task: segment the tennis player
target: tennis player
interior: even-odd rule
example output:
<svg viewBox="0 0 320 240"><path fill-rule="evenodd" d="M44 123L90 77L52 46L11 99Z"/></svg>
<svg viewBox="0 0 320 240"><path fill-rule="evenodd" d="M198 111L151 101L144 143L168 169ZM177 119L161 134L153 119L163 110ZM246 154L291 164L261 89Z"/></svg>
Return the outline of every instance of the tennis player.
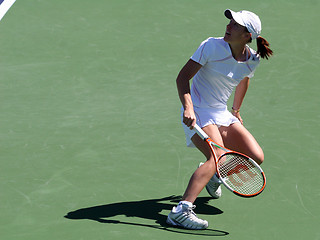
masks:
<svg viewBox="0 0 320 240"><path fill-rule="evenodd" d="M182 105L182 120L188 147L197 147L205 156L207 161L199 166L192 176L182 199L177 206L172 209L167 218L167 224L183 227L189 229L205 229L209 226L207 221L198 218L194 212L194 202L204 187L213 198L219 198L221 194L221 187L218 179L215 174L215 162L212 154L207 144L189 128L197 123L209 136L215 142L230 149L246 154L260 164L264 161L264 153L255 139L244 126L239 112L249 85L249 81L253 76L261 58L268 59L273 53L267 41L260 36L261 30L261 21L257 15L249 11L235 12L228 9L223 13L230 21L226 28L225 37L217 38L211 37L202 42L199 47L181 70L176 80L179 95ZM232 109L230 113L227 108L227 102L235 88L235 92ZM255 39L257 43L257 52L248 46ZM216 149L218 157L222 154L221 149ZM193 77L193 82L190 89L190 81Z"/></svg>

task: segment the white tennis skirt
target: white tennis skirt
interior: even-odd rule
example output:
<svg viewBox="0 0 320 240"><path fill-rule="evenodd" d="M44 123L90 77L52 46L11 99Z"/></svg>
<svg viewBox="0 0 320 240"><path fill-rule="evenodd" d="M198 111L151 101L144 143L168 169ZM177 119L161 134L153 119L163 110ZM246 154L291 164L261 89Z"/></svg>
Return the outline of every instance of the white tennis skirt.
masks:
<svg viewBox="0 0 320 240"><path fill-rule="evenodd" d="M240 121L228 111L227 107L224 109L202 108L200 108L194 107L194 111L197 119L197 124L202 128L211 124L216 125L219 127L222 126L229 126L232 124ZM188 147L195 147L191 140L191 137L196 133L192 130L190 130L182 121L182 125L184 129L186 138L186 143ZM183 118L183 107L181 110L181 121Z"/></svg>

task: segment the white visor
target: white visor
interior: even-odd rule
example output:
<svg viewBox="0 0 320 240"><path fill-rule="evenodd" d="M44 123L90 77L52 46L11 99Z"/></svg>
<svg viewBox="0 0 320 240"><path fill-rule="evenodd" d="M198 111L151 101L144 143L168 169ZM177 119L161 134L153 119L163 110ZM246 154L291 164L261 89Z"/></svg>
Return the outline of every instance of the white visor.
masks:
<svg viewBox="0 0 320 240"><path fill-rule="evenodd" d="M233 19L239 24L242 26L246 27L248 31L252 34L252 39L256 39L261 33L261 23L260 19L257 15L252 12L244 10L237 12L235 12L229 9L226 9L224 13L227 18L229 19Z"/></svg>

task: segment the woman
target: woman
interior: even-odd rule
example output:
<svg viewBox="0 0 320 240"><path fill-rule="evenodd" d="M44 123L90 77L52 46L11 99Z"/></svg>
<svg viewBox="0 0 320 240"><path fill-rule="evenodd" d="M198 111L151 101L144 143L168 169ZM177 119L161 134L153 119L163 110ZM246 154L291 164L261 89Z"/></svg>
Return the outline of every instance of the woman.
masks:
<svg viewBox="0 0 320 240"><path fill-rule="evenodd" d="M199 166L192 176L185 192L178 206L173 208L167 219L167 224L192 229L204 229L208 227L208 222L197 217L193 210L195 206L193 204L199 194L205 186L211 196L218 199L221 195L221 189L219 181L215 174L215 162L212 154L206 143L190 129L197 123L210 137L214 141L228 148L248 155L260 165L264 159L263 151L255 139L243 125L243 121L240 115L240 108L249 85L249 81L260 61L260 57L268 59L273 53L265 39L259 36L261 32L261 22L257 15L248 11L235 12L228 9L223 13L230 20L223 38L209 38L202 43L191 58L181 70L176 80L179 95L182 105L182 119L188 146L196 146L205 156L207 161ZM235 87L235 91L232 112L227 111L227 102ZM247 46L255 38L257 42L257 52ZM218 157L222 154L221 149L216 149ZM191 90L189 81L193 78Z"/></svg>

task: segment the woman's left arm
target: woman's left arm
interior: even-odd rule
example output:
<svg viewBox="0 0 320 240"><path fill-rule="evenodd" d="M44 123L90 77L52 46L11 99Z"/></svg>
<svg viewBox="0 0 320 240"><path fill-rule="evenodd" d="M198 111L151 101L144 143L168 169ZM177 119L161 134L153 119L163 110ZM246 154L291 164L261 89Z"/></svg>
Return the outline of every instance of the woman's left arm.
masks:
<svg viewBox="0 0 320 240"><path fill-rule="evenodd" d="M250 82L250 78L246 77L237 85L234 96L234 98L232 110L232 114L238 118L241 123L242 125L243 123L243 121L240 115L240 109L242 104Z"/></svg>

